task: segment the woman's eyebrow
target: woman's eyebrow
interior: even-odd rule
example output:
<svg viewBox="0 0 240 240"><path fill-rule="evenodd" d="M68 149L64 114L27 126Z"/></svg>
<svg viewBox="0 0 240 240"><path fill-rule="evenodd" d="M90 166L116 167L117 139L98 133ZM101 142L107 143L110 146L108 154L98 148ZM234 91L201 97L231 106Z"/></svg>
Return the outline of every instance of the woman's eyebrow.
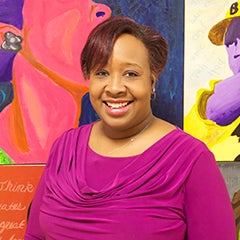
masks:
<svg viewBox="0 0 240 240"><path fill-rule="evenodd" d="M128 62L126 63L121 64L123 65L133 67L131 66L136 67L143 69L142 68L142 66L138 65L140 64Z"/></svg>

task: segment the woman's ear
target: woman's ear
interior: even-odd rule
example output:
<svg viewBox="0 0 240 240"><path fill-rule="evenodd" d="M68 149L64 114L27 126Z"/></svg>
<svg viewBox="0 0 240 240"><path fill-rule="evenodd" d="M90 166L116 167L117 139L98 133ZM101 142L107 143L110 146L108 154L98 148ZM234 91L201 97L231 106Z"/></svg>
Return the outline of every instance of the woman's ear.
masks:
<svg viewBox="0 0 240 240"><path fill-rule="evenodd" d="M156 82L157 80L157 76L156 78L155 74L152 74L151 77L151 84L152 90L155 89Z"/></svg>
<svg viewBox="0 0 240 240"><path fill-rule="evenodd" d="M156 98L156 91L155 87L157 79L155 75L153 74L152 73L151 80L151 101L154 101Z"/></svg>

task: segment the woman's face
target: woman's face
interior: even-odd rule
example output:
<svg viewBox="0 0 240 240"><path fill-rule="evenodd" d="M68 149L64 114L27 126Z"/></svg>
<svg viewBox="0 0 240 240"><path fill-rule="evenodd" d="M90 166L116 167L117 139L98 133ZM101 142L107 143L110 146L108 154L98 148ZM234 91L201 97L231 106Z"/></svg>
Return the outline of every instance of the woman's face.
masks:
<svg viewBox="0 0 240 240"><path fill-rule="evenodd" d="M95 69L90 72L90 82L89 86L90 98L92 104L99 116L107 125L121 129L131 128L145 120L152 115L150 104L151 93L154 86L154 78L151 73L150 68L148 52L146 48L142 42L133 36L128 34L124 34L117 39L113 48L112 54L106 66L101 69Z"/></svg>

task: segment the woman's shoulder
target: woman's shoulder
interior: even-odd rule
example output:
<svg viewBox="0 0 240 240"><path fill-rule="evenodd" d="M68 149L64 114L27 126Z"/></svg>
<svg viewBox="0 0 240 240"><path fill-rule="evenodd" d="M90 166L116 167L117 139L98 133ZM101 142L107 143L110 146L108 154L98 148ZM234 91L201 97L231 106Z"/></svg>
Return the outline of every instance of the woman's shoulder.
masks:
<svg viewBox="0 0 240 240"><path fill-rule="evenodd" d="M72 128L65 131L55 140L51 148L48 160L48 165L55 165L60 164L63 159L65 163L69 162L74 154L81 149L83 149L86 145L88 141L88 137L91 130L92 124L87 124L76 128ZM51 159L55 159L52 162Z"/></svg>
<svg viewBox="0 0 240 240"><path fill-rule="evenodd" d="M181 128L180 127L167 122L162 120L158 121L154 131L153 132L156 138L159 138L160 141L157 142L161 143L164 142L165 144L173 146L180 149L183 148L185 149L185 152L194 151L198 151L200 152L205 151L209 152L209 150L205 143L191 135L191 134L187 133Z"/></svg>
<svg viewBox="0 0 240 240"><path fill-rule="evenodd" d="M71 128L65 131L61 134L60 135L57 139L70 138L74 138L79 136L79 134L84 135L86 135L90 133L93 123L88 123L90 124L85 124L75 128Z"/></svg>
<svg viewBox="0 0 240 240"><path fill-rule="evenodd" d="M52 149L66 146L67 145L74 145L79 142L78 140L81 138L82 139L88 139L93 123L89 123L91 124L85 124L81 126L75 128L71 128L63 132L57 137L53 143L52 148ZM79 141L81 142L83 142L83 141Z"/></svg>

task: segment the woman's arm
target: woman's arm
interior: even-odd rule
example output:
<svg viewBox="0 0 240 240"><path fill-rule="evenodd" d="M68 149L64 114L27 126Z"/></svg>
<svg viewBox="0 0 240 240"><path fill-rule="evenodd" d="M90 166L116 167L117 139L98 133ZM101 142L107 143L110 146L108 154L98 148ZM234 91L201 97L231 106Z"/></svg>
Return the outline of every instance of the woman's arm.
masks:
<svg viewBox="0 0 240 240"><path fill-rule="evenodd" d="M34 198L31 204L27 225L27 228L25 233L24 240L32 240L36 239L38 240L42 240L45 238L44 237L41 232L41 229L39 223L39 216L40 206L42 202L42 198L44 190L45 182L45 171L44 171L39 182L37 189L35 193Z"/></svg>
<svg viewBox="0 0 240 240"><path fill-rule="evenodd" d="M236 229L233 211L231 204L229 195L224 180L213 156L210 152L204 152L197 161L186 183L185 202L185 208L187 223L187 240L211 240L215 239L220 240L236 240Z"/></svg>

